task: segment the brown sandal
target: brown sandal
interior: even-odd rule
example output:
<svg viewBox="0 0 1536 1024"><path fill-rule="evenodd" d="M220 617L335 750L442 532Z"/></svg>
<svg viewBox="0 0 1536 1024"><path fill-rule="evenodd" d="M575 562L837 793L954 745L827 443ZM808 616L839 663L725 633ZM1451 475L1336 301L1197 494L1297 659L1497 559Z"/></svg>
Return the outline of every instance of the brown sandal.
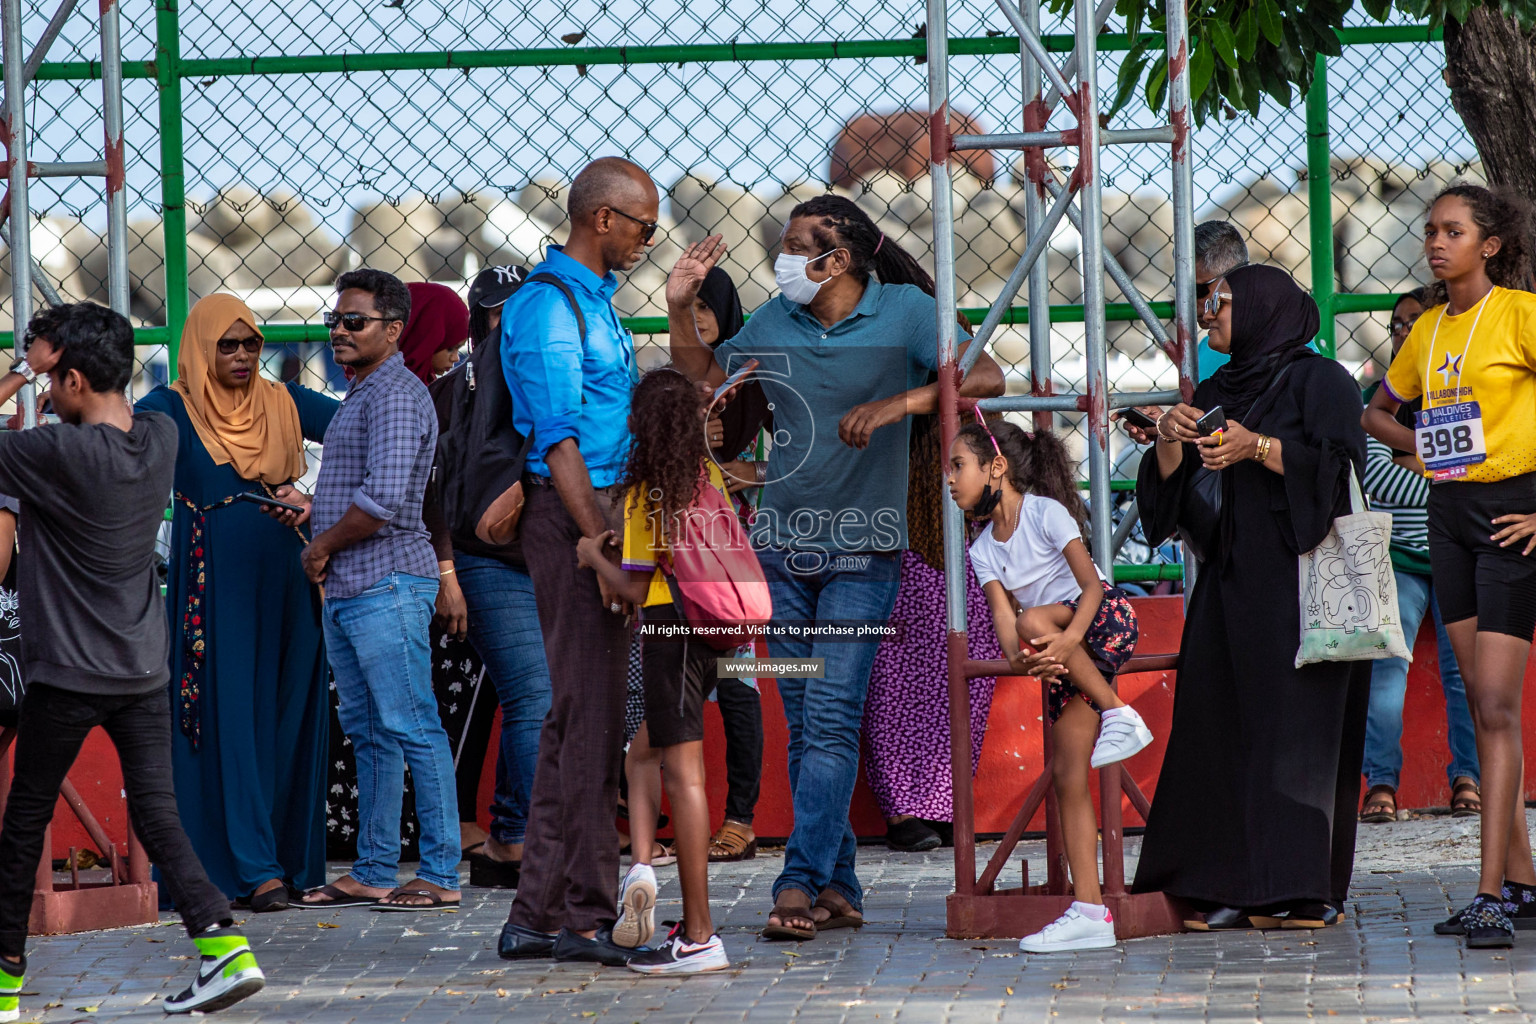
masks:
<svg viewBox="0 0 1536 1024"><path fill-rule="evenodd" d="M755 859L758 845L755 834L751 827L735 821L726 820L710 840L709 862L735 862Z"/></svg>
<svg viewBox="0 0 1536 1024"><path fill-rule="evenodd" d="M1368 791L1359 818L1362 823L1385 823L1395 821L1397 816L1397 807L1395 797L1395 787L1383 784L1371 787Z"/></svg>
<svg viewBox="0 0 1536 1024"><path fill-rule="evenodd" d="M1453 817L1467 817L1480 815L1482 810L1479 785L1468 778L1462 777L1453 788L1450 807Z"/></svg>
<svg viewBox="0 0 1536 1024"><path fill-rule="evenodd" d="M815 938L817 929L811 906L807 903L803 906L796 904L787 905L777 901L770 913L770 917L779 919L779 924L767 923L761 934L763 938L773 941L803 941ZM792 920L810 921L810 928L797 928L789 925ZM791 892L804 899L806 894L798 890L786 890L786 894Z"/></svg>
<svg viewBox="0 0 1536 1024"><path fill-rule="evenodd" d="M813 909L819 908L826 911L829 915L827 919L817 922L817 931L822 931L846 928L861 929L864 923L861 912L855 910L845 898L834 890L829 889L823 891L813 905Z"/></svg>

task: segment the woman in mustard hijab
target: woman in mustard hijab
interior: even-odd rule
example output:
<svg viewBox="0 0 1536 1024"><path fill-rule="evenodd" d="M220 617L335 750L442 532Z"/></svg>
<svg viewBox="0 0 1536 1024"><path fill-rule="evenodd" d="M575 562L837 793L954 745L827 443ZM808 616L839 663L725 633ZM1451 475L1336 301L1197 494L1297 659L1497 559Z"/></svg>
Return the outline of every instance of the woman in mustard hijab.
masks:
<svg viewBox="0 0 1536 1024"><path fill-rule="evenodd" d="M266 493L305 474L304 439L320 442L339 402L296 384L277 384L260 374L263 337L247 305L229 294L212 294L193 305L183 332L175 384L153 390L136 407L168 414L179 425L172 548L166 596L171 629L171 700L174 772L181 819L210 877L227 895L261 911L287 909L292 892L324 884L327 679L320 621L320 594L305 578L299 557L309 528L284 526L238 495Z"/></svg>

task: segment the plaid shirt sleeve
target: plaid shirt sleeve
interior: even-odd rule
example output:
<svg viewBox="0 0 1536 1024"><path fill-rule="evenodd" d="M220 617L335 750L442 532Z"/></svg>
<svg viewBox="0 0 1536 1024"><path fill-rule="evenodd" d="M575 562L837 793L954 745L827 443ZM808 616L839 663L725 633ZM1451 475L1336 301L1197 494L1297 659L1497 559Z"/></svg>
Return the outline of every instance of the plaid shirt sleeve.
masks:
<svg viewBox="0 0 1536 1024"><path fill-rule="evenodd" d="M420 408L405 391L397 388L381 389L371 397L367 407L367 457L362 483L352 495L352 503L372 517L390 522L409 499L412 471L423 445L431 443L436 425L425 421Z"/></svg>

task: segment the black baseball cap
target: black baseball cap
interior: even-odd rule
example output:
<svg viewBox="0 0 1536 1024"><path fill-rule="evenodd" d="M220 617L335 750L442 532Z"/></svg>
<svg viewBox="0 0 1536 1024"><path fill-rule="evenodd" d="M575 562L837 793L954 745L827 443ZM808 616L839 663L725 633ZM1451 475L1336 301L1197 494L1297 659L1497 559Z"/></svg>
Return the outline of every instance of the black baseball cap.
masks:
<svg viewBox="0 0 1536 1024"><path fill-rule="evenodd" d="M469 288L467 305L472 308L478 307L493 308L501 306L530 275L526 267L515 265L498 265L485 268L476 277Z"/></svg>

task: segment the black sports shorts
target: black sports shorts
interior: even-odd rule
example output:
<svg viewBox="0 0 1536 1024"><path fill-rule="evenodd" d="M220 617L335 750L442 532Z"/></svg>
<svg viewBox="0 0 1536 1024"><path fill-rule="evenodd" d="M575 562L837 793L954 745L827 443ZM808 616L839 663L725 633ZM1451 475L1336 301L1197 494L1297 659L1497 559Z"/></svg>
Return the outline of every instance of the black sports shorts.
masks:
<svg viewBox="0 0 1536 1024"><path fill-rule="evenodd" d="M1530 642L1536 627L1536 550L1529 556L1522 555L1528 537L1502 548L1490 538L1503 527L1492 522L1503 515L1536 513L1536 472L1491 483L1445 481L1431 485L1428 506L1428 530L1434 586L1443 622L1452 623L1476 617L1479 630L1507 634Z"/></svg>

